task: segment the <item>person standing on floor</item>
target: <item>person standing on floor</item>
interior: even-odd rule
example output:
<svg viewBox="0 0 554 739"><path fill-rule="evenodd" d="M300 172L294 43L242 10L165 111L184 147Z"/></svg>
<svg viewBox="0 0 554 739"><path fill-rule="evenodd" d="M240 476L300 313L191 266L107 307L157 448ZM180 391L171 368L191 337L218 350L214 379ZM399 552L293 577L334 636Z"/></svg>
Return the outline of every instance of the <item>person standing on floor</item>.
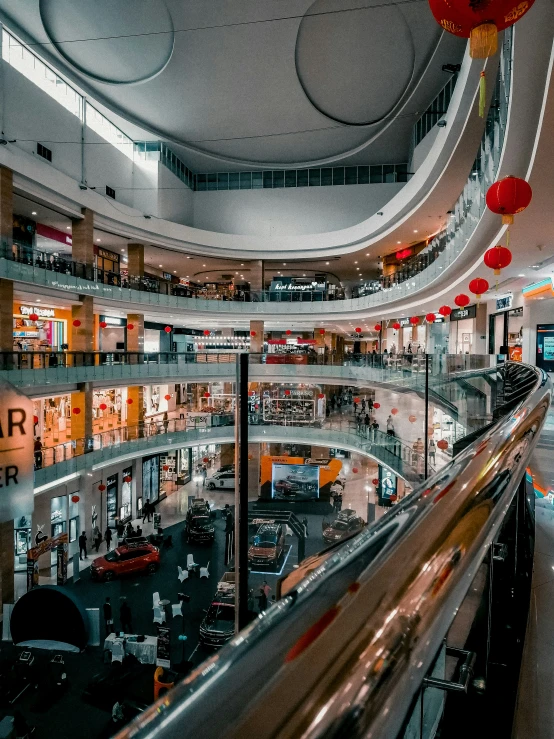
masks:
<svg viewBox="0 0 554 739"><path fill-rule="evenodd" d="M428 451L429 461L433 464L435 464L436 458L436 445L434 439L430 438L428 445Z"/></svg>
<svg viewBox="0 0 554 739"><path fill-rule="evenodd" d="M95 526L94 531L94 546L97 553L98 553L100 545L102 541L102 535L98 526Z"/></svg>
<svg viewBox="0 0 554 739"><path fill-rule="evenodd" d="M109 636L114 630L113 626L113 622L112 607L110 601L110 597L106 597L105 601L103 605L103 615L105 626L106 631L106 635Z"/></svg>
<svg viewBox="0 0 554 739"><path fill-rule="evenodd" d="M79 546L79 554L81 560L87 559L87 547L86 549L87 542L87 538L84 530L78 540ZM84 558L83 556L84 553Z"/></svg>
<svg viewBox="0 0 554 739"><path fill-rule="evenodd" d="M123 597L122 602L120 608L120 616L121 628L124 633L128 634L132 634L132 612L130 607L125 597Z"/></svg>
<svg viewBox="0 0 554 739"><path fill-rule="evenodd" d="M257 596L259 611L261 613L267 609L268 601L263 587L259 587L259 595Z"/></svg>
<svg viewBox="0 0 554 739"><path fill-rule="evenodd" d="M364 420L365 432L366 438L369 438L369 430L371 422L370 417L368 413L366 413Z"/></svg>
<svg viewBox="0 0 554 739"><path fill-rule="evenodd" d="M112 532L109 526L108 526L105 533L104 537L106 542L106 548L108 552L111 548L112 536Z"/></svg>

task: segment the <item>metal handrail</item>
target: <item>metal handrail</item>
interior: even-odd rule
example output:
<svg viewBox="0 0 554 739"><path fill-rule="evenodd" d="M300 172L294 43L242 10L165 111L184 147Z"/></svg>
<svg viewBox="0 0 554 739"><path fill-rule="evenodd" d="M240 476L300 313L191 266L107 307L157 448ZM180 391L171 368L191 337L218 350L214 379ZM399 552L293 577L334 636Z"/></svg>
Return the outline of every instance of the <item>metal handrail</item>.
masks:
<svg viewBox="0 0 554 739"><path fill-rule="evenodd" d="M375 525L335 549L305 572L307 576L264 614L117 735L122 737L171 739L184 736L255 737L262 739L273 737L396 737L481 563L501 525L523 475L551 403L551 384L543 371L531 367L537 380L527 398L434 476L395 507Z"/></svg>

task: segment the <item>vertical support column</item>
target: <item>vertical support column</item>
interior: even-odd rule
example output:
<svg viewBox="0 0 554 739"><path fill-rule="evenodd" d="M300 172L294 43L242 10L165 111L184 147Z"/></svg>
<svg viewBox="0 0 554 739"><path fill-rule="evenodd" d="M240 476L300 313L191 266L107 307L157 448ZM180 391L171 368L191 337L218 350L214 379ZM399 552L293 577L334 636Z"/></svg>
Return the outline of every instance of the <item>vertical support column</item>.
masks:
<svg viewBox="0 0 554 739"><path fill-rule="evenodd" d="M14 522L12 520L0 523L0 605L14 603Z"/></svg>
<svg viewBox="0 0 554 739"><path fill-rule="evenodd" d="M144 278L144 244L136 243L130 243L127 248L128 258L128 273L130 278Z"/></svg>
<svg viewBox="0 0 554 739"><path fill-rule="evenodd" d="M75 455L83 454L88 450L86 440L91 438L93 434L92 401L92 383L81 383L77 392L71 394L71 439L76 442L75 447Z"/></svg>
<svg viewBox="0 0 554 739"><path fill-rule="evenodd" d="M220 461L220 466L225 466L230 465L235 463L234 453L235 454L234 444L221 444Z"/></svg>
<svg viewBox="0 0 554 739"><path fill-rule="evenodd" d="M93 211L87 208L83 208L82 211L83 218L74 220L72 224L72 257L75 262L85 265L87 278L91 279L93 274L94 260L94 240L93 230L94 226ZM78 276L83 276L80 271L76 271Z"/></svg>
<svg viewBox="0 0 554 739"><path fill-rule="evenodd" d="M128 314L127 317L126 342L126 350L130 352L144 353L144 315L140 314ZM131 325L133 328L129 328Z"/></svg>
<svg viewBox="0 0 554 739"><path fill-rule="evenodd" d="M13 310L14 294L13 281L5 279L0 279L0 351L5 352L13 352Z"/></svg>
<svg viewBox="0 0 554 739"><path fill-rule="evenodd" d="M143 385L127 387L127 417L128 439L138 438L143 435L144 414Z"/></svg>
<svg viewBox="0 0 554 739"><path fill-rule="evenodd" d="M250 320L250 353L263 353L264 329L264 322L257 320Z"/></svg>
<svg viewBox="0 0 554 739"><path fill-rule="evenodd" d="M91 352L94 348L94 331L95 327L94 314L94 303L93 296L79 296L81 304L72 306L72 318L70 330L70 351ZM74 324L78 321L78 325Z"/></svg>
<svg viewBox="0 0 554 739"><path fill-rule="evenodd" d="M10 248L13 236L13 171L4 167L0 167L0 241L3 246Z"/></svg>
<svg viewBox="0 0 554 739"><path fill-rule="evenodd" d="M429 436L428 430L429 426L429 371L430 367L429 356L426 352L425 357L425 396L424 401L425 405L424 428L424 478L427 479L429 475L428 464L428 458Z"/></svg>
<svg viewBox="0 0 554 739"><path fill-rule="evenodd" d="M237 384L238 388L237 399L238 414L236 416L235 449L235 542L236 620L235 624L237 632L248 624L248 473L248 379L249 359L248 354L242 353L237 358Z"/></svg>
<svg viewBox="0 0 554 739"><path fill-rule="evenodd" d="M486 342L487 326L487 307L486 303L477 303L476 310L475 329L474 340L472 348L474 354L482 355L487 354Z"/></svg>

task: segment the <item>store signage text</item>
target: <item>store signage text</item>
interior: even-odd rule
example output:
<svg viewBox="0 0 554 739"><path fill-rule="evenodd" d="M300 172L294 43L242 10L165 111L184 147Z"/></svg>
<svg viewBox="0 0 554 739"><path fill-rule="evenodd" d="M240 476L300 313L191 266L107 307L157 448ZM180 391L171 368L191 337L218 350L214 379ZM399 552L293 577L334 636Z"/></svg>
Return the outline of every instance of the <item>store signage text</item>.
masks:
<svg viewBox="0 0 554 739"><path fill-rule="evenodd" d="M324 290L325 288L325 283L311 282L313 283L300 283L302 284L294 283L285 283L287 284L279 283L275 283L274 288L277 291L299 291Z"/></svg>
<svg viewBox="0 0 554 739"><path fill-rule="evenodd" d="M476 318L476 305L473 305L466 308L462 308L453 310L450 316L450 321L457 321L469 318Z"/></svg>
<svg viewBox="0 0 554 739"><path fill-rule="evenodd" d="M114 317L107 316L103 316L102 319L107 325L114 326L121 326L123 323L123 319Z"/></svg>
<svg viewBox="0 0 554 739"><path fill-rule="evenodd" d="M54 309L46 308L41 308L29 306L20 306L20 315L30 315L36 313L39 317L44 318L54 317L55 313Z"/></svg>
<svg viewBox="0 0 554 739"><path fill-rule="evenodd" d="M511 308L513 303L513 294L509 294L507 295L496 299L496 310L500 311L502 310L506 310Z"/></svg>

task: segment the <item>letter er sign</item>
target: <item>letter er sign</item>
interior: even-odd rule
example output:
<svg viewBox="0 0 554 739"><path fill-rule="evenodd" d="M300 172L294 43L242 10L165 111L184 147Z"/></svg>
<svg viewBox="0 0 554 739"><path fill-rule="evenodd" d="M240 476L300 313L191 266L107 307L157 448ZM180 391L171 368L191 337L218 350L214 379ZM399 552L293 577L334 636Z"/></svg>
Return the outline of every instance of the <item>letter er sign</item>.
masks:
<svg viewBox="0 0 554 739"><path fill-rule="evenodd" d="M10 383L0 379L0 522L5 522L30 514L33 510L34 468L34 422L32 401Z"/></svg>

